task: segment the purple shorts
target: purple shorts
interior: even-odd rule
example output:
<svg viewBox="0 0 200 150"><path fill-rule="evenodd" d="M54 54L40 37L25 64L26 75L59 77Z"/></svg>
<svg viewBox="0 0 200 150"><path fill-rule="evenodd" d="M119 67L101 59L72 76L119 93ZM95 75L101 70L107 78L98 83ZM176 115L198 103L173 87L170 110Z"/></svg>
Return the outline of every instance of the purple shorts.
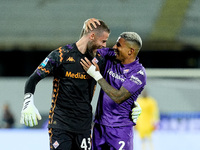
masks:
<svg viewBox="0 0 200 150"><path fill-rule="evenodd" d="M92 150L133 150L133 126L114 127L106 126L95 123L93 130L92 143Z"/></svg>

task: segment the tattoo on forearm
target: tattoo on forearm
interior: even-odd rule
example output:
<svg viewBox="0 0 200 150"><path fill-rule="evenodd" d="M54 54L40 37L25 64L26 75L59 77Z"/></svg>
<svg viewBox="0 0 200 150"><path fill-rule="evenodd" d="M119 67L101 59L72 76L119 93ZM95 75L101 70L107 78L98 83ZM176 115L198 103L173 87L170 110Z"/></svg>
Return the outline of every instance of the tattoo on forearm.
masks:
<svg viewBox="0 0 200 150"><path fill-rule="evenodd" d="M107 81L103 78L98 81L98 82L101 87L104 91L111 99L117 103L121 103L122 102L131 96L131 95L125 88L121 87L120 90L116 89L109 84L108 85Z"/></svg>

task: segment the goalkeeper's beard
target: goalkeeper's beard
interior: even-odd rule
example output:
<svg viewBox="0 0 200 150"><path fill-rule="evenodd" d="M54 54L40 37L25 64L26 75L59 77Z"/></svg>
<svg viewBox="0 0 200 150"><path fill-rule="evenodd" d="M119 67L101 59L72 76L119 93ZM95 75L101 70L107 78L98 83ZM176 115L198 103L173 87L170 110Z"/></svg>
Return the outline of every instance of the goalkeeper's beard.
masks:
<svg viewBox="0 0 200 150"><path fill-rule="evenodd" d="M87 54L93 58L96 56L97 49L93 50L87 50L86 52L86 56Z"/></svg>
<svg viewBox="0 0 200 150"><path fill-rule="evenodd" d="M88 43L88 47L86 53L88 53L92 58L96 56L97 49L101 49L103 47L101 46L96 44L96 40L92 41Z"/></svg>

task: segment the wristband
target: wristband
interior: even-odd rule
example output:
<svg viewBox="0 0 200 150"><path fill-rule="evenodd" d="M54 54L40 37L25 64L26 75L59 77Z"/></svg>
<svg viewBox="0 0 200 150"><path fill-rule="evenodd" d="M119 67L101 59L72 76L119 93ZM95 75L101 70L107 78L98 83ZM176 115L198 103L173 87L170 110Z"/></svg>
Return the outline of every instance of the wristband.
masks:
<svg viewBox="0 0 200 150"><path fill-rule="evenodd" d="M91 65L87 72L87 73L97 81L101 79L102 78L103 78L99 71L96 71L96 67L93 65Z"/></svg>

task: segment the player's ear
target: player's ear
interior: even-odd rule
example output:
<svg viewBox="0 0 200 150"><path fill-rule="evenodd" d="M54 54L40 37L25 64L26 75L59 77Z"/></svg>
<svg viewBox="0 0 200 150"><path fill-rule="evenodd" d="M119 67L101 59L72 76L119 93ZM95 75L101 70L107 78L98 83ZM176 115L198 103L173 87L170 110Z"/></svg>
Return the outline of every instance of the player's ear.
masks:
<svg viewBox="0 0 200 150"><path fill-rule="evenodd" d="M132 49L131 47L129 51L128 50L128 55L131 55L134 51L133 47Z"/></svg>
<svg viewBox="0 0 200 150"><path fill-rule="evenodd" d="M91 39L89 40L94 40L95 36L95 34L93 33L91 33L89 38Z"/></svg>

